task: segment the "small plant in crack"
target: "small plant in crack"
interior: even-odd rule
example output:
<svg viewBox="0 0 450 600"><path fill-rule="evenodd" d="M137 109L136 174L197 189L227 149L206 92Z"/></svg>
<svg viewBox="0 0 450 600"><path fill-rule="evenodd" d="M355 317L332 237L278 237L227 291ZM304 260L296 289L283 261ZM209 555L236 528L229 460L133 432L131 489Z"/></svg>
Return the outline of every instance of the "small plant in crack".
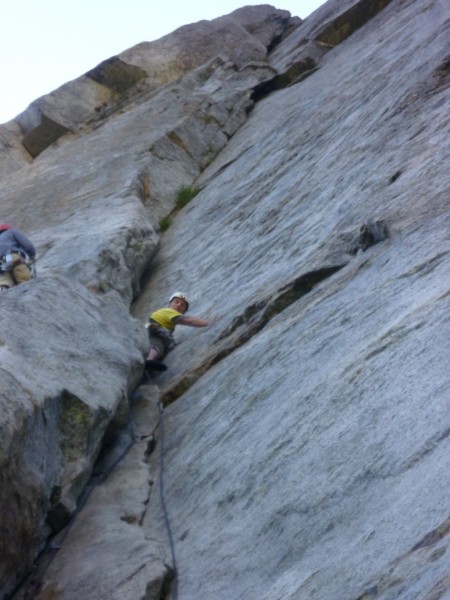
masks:
<svg viewBox="0 0 450 600"><path fill-rule="evenodd" d="M167 216L161 218L159 221L159 226L161 231L164 231L168 229L172 223L172 217L171 219L170 215L165 215Z"/></svg>
<svg viewBox="0 0 450 600"><path fill-rule="evenodd" d="M181 186L177 193L176 200L175 204L178 209L182 208L190 202L199 192L200 188L193 186Z"/></svg>

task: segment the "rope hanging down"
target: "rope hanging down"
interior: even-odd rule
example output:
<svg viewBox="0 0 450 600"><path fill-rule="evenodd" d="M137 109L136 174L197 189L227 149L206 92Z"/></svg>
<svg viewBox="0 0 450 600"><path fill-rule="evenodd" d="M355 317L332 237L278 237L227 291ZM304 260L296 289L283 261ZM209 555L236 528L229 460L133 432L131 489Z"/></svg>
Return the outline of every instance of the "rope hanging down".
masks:
<svg viewBox="0 0 450 600"><path fill-rule="evenodd" d="M164 409L163 405L159 400L158 404L159 414L159 434L160 454L159 458L160 466L159 487L160 499L163 515L164 522L166 529L170 548L173 570L173 575L171 593L172 600L178 600L178 576L175 551L175 547L166 503L164 495L164 444L165 440L164 429ZM152 379L148 372L145 371L147 381L152 384Z"/></svg>
<svg viewBox="0 0 450 600"><path fill-rule="evenodd" d="M160 445L160 476L159 487L161 504L163 512L164 522L166 527L170 548L173 567L172 596L172 600L178 600L178 576L176 562L174 542L169 519L168 512L164 496L164 431L163 408L162 402L159 403Z"/></svg>

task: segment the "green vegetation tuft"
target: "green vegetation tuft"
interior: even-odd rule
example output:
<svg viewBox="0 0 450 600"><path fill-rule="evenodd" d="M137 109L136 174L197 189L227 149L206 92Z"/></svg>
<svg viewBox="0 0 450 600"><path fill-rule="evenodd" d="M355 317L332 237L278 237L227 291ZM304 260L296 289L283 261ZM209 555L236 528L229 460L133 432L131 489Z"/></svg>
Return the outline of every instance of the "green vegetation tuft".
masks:
<svg viewBox="0 0 450 600"><path fill-rule="evenodd" d="M168 216L162 217L159 221L159 226L161 231L164 231L168 229L172 223L172 219L169 214Z"/></svg>
<svg viewBox="0 0 450 600"><path fill-rule="evenodd" d="M176 201L175 203L177 208L179 209L183 207L189 203L199 192L200 188L193 186L181 186L177 193Z"/></svg>

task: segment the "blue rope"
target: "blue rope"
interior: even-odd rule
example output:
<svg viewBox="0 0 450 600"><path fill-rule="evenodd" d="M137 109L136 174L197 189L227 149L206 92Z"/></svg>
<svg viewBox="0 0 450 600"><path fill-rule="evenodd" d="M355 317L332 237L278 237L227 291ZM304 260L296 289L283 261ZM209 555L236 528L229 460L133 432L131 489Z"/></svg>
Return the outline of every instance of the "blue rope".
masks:
<svg viewBox="0 0 450 600"><path fill-rule="evenodd" d="M164 497L164 432L163 411L163 407L161 403L159 403L160 423L160 478L159 485L160 497L164 520L169 541L173 568L172 595L172 600L177 600L178 596L178 576L176 562L174 542L169 519L166 503Z"/></svg>

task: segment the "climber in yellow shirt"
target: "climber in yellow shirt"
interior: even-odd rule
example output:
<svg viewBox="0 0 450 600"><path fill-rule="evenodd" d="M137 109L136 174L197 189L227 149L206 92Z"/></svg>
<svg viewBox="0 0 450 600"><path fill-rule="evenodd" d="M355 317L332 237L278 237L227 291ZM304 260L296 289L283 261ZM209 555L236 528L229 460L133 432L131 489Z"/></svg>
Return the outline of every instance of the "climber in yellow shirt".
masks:
<svg viewBox="0 0 450 600"><path fill-rule="evenodd" d="M145 364L148 370L164 371L167 367L162 361L168 352L173 349L175 345L175 341L173 333L176 325L184 325L194 327L205 327L211 324L212 321L193 316L184 316L189 307L189 301L186 295L181 292L176 292L170 297L168 307L162 308L150 314L148 322L146 325L149 334L150 346L149 352Z"/></svg>

